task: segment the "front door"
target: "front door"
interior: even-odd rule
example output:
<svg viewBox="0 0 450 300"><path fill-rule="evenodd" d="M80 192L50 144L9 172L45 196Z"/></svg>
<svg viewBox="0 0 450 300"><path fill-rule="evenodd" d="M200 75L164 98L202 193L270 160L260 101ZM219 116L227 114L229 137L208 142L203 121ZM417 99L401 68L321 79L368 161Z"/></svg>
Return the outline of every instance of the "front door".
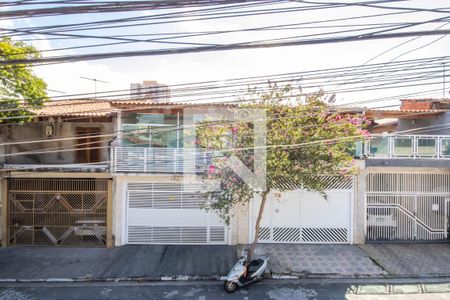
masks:
<svg viewBox="0 0 450 300"><path fill-rule="evenodd" d="M101 134L100 128L90 127L79 127L75 129L77 138L76 143L76 163L91 163L100 162L100 148L101 144L99 135Z"/></svg>

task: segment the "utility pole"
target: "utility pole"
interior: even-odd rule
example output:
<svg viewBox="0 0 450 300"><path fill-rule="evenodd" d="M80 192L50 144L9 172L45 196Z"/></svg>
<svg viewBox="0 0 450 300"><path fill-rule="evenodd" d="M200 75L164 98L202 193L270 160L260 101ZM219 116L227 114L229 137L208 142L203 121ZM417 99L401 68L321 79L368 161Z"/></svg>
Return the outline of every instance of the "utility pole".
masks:
<svg viewBox="0 0 450 300"><path fill-rule="evenodd" d="M108 82L100 80L95 78L91 78L80 76L80 78L92 81L94 82L94 98L96 98L97 88L97 82L104 83L108 83Z"/></svg>

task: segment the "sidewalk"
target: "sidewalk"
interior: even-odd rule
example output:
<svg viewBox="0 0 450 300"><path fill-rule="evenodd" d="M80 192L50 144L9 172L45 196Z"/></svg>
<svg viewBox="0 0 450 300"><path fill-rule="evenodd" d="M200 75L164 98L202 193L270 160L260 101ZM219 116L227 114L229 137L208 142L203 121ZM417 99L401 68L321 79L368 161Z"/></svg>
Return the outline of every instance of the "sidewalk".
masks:
<svg viewBox="0 0 450 300"><path fill-rule="evenodd" d="M84 248L51 248L29 247L25 248L19 247L4 248L0 249L0 280L12 279L17 280L77 279L82 280L128 279L144 277L148 280L159 280L163 277L190 276L205 277L211 279L222 276L228 272L235 262L236 258L236 249L232 246L177 246L155 245L128 245L110 249L98 248L94 249Z"/></svg>
<svg viewBox="0 0 450 300"><path fill-rule="evenodd" d="M7 248L0 248L0 281L79 281L106 280L114 281L125 280L217 280L229 272L243 246L204 246L128 245L110 249L15 247ZM401 277L434 276L450 277L450 244L417 244L402 244L332 245L261 244L256 249L255 256L266 255L270 257L268 275L277 278L378 278Z"/></svg>
<svg viewBox="0 0 450 300"><path fill-rule="evenodd" d="M299 277L315 276L342 277L393 277L442 276L450 277L450 244L436 243L378 243L380 244L350 245L305 245L283 244L259 244L256 251L261 255L266 255L270 257L270 270L272 274L285 275L291 275Z"/></svg>
<svg viewBox="0 0 450 300"><path fill-rule="evenodd" d="M306 245L284 244L262 244L257 246L256 252L262 255L267 255L270 259L270 270L272 274L302 276L317 275L359 276L379 276L387 274L383 269L374 263L366 253L356 246L352 245Z"/></svg>
<svg viewBox="0 0 450 300"><path fill-rule="evenodd" d="M418 243L414 244L410 243L396 244L370 244L360 245L360 248L365 252L391 275L402 275L406 274L410 276L438 275L443 276L450 276L450 244L444 243Z"/></svg>

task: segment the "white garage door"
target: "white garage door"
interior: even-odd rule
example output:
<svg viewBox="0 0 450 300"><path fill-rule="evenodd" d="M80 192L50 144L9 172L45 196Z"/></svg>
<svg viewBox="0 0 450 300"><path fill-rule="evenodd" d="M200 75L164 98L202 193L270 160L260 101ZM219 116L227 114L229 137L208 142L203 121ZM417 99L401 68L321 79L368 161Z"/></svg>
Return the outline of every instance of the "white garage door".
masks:
<svg viewBox="0 0 450 300"><path fill-rule="evenodd" d="M352 202L353 194L351 189L340 190L335 189L327 191L327 199L323 198L319 193L309 192L302 190L296 190L282 193L278 192L272 192L267 200L263 217L260 228L259 241L269 243L315 243L346 244L351 243L351 228ZM259 197L253 201L252 218L252 229L254 232L254 225L256 221L260 201Z"/></svg>
<svg viewBox="0 0 450 300"><path fill-rule="evenodd" d="M184 185L179 183L127 183L126 187L127 209L127 244L224 244L227 240L226 227L222 221L215 213L206 211L202 209L205 199L201 191L203 186L199 184Z"/></svg>

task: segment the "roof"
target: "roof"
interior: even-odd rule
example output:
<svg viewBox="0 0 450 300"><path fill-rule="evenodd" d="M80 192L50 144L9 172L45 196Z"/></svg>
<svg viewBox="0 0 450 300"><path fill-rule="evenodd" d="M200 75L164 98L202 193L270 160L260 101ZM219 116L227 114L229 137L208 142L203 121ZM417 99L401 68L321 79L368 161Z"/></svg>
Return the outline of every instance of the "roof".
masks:
<svg viewBox="0 0 450 300"><path fill-rule="evenodd" d="M112 106L132 105L135 106L144 106L145 108L149 107L158 107L167 106L174 107L183 106L183 107L190 106L188 107L195 106L214 106L229 107L233 107L237 104L222 102L223 103L217 102L211 102L207 103L197 102L155 102L150 99L108 99Z"/></svg>
<svg viewBox="0 0 450 300"><path fill-rule="evenodd" d="M86 99L82 99L78 100L68 100L52 101L46 102L42 108L32 110L36 115L41 116L79 116L94 117L107 116L113 113L114 109L109 102L104 100Z"/></svg>
<svg viewBox="0 0 450 300"><path fill-rule="evenodd" d="M88 99L71 99L69 100L55 100L46 102L42 108L30 110L35 114L42 117L47 116L63 116L100 117L112 115L121 110L124 106L131 107L138 109L148 109L154 107L160 108L165 107L171 108L174 107L210 106L231 107L235 106L234 104L224 103L208 103L180 102L156 103L148 99Z"/></svg>
<svg viewBox="0 0 450 300"><path fill-rule="evenodd" d="M425 102L449 102L450 100L450 98L411 98L407 99L400 99L400 101L408 101Z"/></svg>
<svg viewBox="0 0 450 300"><path fill-rule="evenodd" d="M433 110L367 110L365 113L365 117L369 119L395 118L406 118L422 116L429 116L441 114L448 111L449 110L441 109L435 109Z"/></svg>

